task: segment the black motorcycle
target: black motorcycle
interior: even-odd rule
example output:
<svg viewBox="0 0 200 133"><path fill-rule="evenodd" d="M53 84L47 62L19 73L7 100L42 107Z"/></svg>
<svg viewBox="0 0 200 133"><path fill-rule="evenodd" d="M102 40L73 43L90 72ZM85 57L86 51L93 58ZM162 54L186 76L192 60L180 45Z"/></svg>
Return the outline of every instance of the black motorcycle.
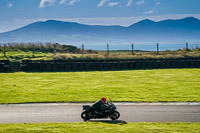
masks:
<svg viewBox="0 0 200 133"><path fill-rule="evenodd" d="M96 111L92 112L91 110L91 106L87 105L84 105L83 107L83 111L81 115L81 118L85 121L92 119L96 119L107 118L109 117L110 119L115 120L119 118L120 117L120 113L118 112L116 106L112 103L111 99L110 102L107 103L102 105L101 107L101 111Z"/></svg>

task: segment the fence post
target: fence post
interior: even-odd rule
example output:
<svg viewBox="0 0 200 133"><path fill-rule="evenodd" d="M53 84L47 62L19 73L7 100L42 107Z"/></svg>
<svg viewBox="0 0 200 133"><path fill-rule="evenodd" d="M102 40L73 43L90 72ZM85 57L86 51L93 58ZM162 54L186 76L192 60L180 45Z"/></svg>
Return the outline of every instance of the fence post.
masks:
<svg viewBox="0 0 200 133"><path fill-rule="evenodd" d="M188 48L188 42L186 42L186 51L190 50Z"/></svg>
<svg viewBox="0 0 200 133"><path fill-rule="evenodd" d="M107 55L109 55L109 44L107 44Z"/></svg>
<svg viewBox="0 0 200 133"><path fill-rule="evenodd" d="M4 57L6 57L6 44L4 44Z"/></svg>
<svg viewBox="0 0 200 133"><path fill-rule="evenodd" d="M82 54L84 54L84 44L82 44Z"/></svg>
<svg viewBox="0 0 200 133"><path fill-rule="evenodd" d="M132 42L132 56L134 53L134 44Z"/></svg>
<svg viewBox="0 0 200 133"><path fill-rule="evenodd" d="M159 43L157 43L157 54L159 54Z"/></svg>
<svg viewBox="0 0 200 133"><path fill-rule="evenodd" d="M56 53L56 44L58 43L54 44L54 56Z"/></svg>
<svg viewBox="0 0 200 133"><path fill-rule="evenodd" d="M33 52L32 50L33 54L33 58L35 53L35 48L33 43Z"/></svg>

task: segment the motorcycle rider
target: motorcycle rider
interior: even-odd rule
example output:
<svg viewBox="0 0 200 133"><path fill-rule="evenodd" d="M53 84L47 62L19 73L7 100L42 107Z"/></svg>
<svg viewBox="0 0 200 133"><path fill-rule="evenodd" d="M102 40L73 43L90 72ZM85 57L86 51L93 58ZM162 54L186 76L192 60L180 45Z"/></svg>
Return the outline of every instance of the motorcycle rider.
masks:
<svg viewBox="0 0 200 133"><path fill-rule="evenodd" d="M100 113L101 109L101 106L107 103L107 99L104 97L103 97L91 106L91 110L94 114L95 111L99 111Z"/></svg>

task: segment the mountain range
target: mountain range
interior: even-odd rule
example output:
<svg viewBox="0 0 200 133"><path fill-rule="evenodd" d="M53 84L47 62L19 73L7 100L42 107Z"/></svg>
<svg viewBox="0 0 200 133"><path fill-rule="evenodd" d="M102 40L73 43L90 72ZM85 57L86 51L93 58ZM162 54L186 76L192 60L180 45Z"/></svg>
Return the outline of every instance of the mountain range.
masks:
<svg viewBox="0 0 200 133"><path fill-rule="evenodd" d="M52 20L41 22L36 22L15 30L10 31L8 32L0 33L0 43L17 42L56 42L64 44L102 44L109 43L116 44L139 43L149 44L152 43L182 43L189 42L200 42L200 20L193 17L188 17L183 19L171 20L165 20L157 22L147 19L138 22L127 27L114 25L112 26L92 25L88 25L71 22L67 22Z"/></svg>

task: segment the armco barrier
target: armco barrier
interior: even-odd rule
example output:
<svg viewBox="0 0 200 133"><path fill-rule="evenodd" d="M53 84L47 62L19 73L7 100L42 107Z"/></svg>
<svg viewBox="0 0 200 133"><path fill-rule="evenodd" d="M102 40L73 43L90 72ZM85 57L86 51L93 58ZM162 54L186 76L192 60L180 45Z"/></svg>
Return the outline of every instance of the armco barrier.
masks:
<svg viewBox="0 0 200 133"><path fill-rule="evenodd" d="M0 60L0 72L9 72L11 67L10 62L9 60Z"/></svg>
<svg viewBox="0 0 200 133"><path fill-rule="evenodd" d="M13 72L17 70L19 71L32 72L61 72L66 71L64 72L73 71L93 71L114 70L125 70L146 69L153 69L174 68L200 68L200 59L153 59L149 60L145 59L147 60L94 60L88 61L90 60L64 61L57 61L59 60L54 61L54 60L50 61L46 61L34 60L35 61L27 60L23 60L21 61L19 66L17 66L21 68L16 69L16 62L11 62L8 60L1 60L0 63L0 72Z"/></svg>

